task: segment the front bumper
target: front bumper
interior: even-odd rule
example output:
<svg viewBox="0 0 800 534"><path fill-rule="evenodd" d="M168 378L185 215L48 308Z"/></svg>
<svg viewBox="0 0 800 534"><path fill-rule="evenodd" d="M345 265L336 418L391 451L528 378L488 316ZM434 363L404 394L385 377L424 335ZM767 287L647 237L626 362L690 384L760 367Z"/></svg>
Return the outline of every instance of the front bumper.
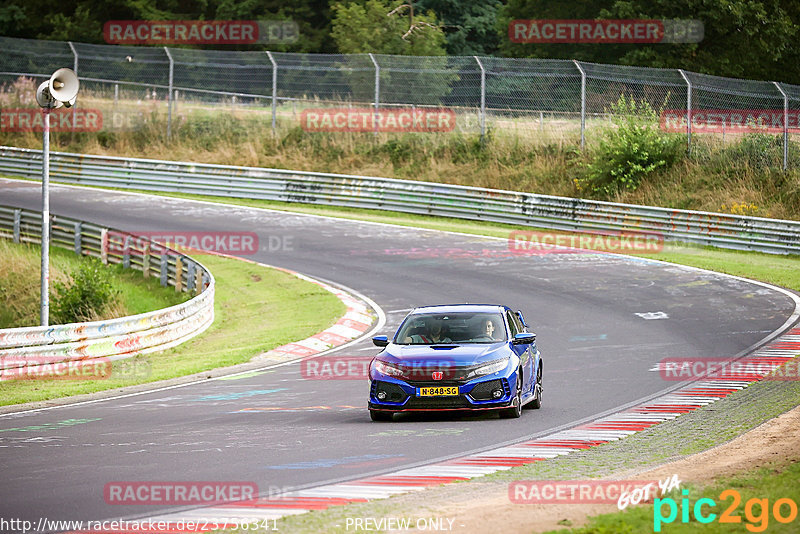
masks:
<svg viewBox="0 0 800 534"><path fill-rule="evenodd" d="M371 380L368 406L370 410L393 412L422 411L485 410L491 410L507 408L512 404L514 397L511 392L515 390L515 377L495 377L463 383L452 382L421 382L409 383L393 379ZM452 396L419 396L420 387L433 387L436 386L457 386L460 394ZM493 397L492 391L501 390L503 395L498 398ZM378 399L378 393L385 393L384 399Z"/></svg>

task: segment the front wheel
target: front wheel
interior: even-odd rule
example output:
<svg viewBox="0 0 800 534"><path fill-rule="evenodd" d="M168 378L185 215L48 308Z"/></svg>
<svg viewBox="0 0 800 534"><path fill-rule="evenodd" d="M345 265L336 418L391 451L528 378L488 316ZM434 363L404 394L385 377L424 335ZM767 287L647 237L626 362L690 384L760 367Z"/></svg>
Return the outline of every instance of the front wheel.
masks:
<svg viewBox="0 0 800 534"><path fill-rule="evenodd" d="M537 377L536 382L534 386L534 398L525 406L529 406L533 409L540 409L542 404L542 371L541 364L537 373Z"/></svg>

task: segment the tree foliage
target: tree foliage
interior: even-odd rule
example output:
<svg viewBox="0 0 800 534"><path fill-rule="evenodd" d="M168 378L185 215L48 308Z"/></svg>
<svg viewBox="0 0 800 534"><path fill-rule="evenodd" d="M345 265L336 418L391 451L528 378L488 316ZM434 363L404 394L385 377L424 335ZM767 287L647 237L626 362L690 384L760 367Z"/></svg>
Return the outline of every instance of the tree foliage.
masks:
<svg viewBox="0 0 800 534"><path fill-rule="evenodd" d="M337 3L333 5L333 18L331 35L341 53L368 53L427 56L445 55L445 38L433 12L423 13L415 10L412 16L409 5L387 0L368 0L364 2Z"/></svg>
<svg viewBox="0 0 800 534"><path fill-rule="evenodd" d="M549 2L545 0L509 0L498 13L496 30L503 36L499 51L506 56L575 59L600 63L683 69L722 76L785 81L800 84L800 72L795 68L800 55L799 29L800 21L800 4L794 0L641 0L581 0L570 2ZM615 44L520 44L511 42L507 35L509 23L516 19L698 19L704 24L704 37L700 43Z"/></svg>

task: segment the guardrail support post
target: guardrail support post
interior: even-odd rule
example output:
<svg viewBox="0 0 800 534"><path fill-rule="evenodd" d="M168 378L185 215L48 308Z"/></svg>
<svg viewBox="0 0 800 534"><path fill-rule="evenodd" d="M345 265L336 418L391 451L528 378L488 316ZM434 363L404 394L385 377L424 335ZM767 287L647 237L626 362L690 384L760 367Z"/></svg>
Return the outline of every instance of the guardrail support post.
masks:
<svg viewBox="0 0 800 534"><path fill-rule="evenodd" d="M375 79L374 102L374 125L375 135L379 134L378 133L379 127L379 104L380 82L380 67L374 57L372 53L368 53L369 56L375 68Z"/></svg>
<svg viewBox="0 0 800 534"><path fill-rule="evenodd" d="M130 248L132 240L131 236L126 236L124 241L123 250L123 255L122 260L123 268L128 269L130 268Z"/></svg>
<svg viewBox="0 0 800 534"><path fill-rule="evenodd" d="M142 266L143 278L148 278L150 273L150 243L149 241L144 244Z"/></svg>
<svg viewBox="0 0 800 534"><path fill-rule="evenodd" d="M181 258L181 257L176 257L175 266L175 278L174 276L175 284L175 291L180 292L182 288L183 264Z"/></svg>
<svg viewBox="0 0 800 534"><path fill-rule="evenodd" d="M172 113L173 95L172 97L173 85L174 62L170 52L167 47L164 47L165 52L169 60L169 68L168 91L168 106L167 129L167 140L169 141L171 137L171 123Z"/></svg>
<svg viewBox="0 0 800 534"><path fill-rule="evenodd" d="M784 173L788 168L788 96L777 81L773 83L783 97L784 110L783 131L783 166L782 166Z"/></svg>
<svg viewBox="0 0 800 534"><path fill-rule="evenodd" d="M160 262L160 285L164 287L168 286L168 254L166 250L161 253Z"/></svg>
<svg viewBox="0 0 800 534"><path fill-rule="evenodd" d="M480 69L481 73L480 103L480 133L481 141L484 142L485 130L485 97L486 93L485 80L485 70L480 60L477 56L473 56L477 63Z"/></svg>
<svg viewBox="0 0 800 534"><path fill-rule="evenodd" d="M586 73L577 60L573 60L573 62L581 74L581 124L580 128L581 148L585 149L585 126L586 104Z"/></svg>
<svg viewBox="0 0 800 534"><path fill-rule="evenodd" d="M108 229L106 228L101 229L100 244L100 259L103 264L108 264L108 259L107 255L108 253Z"/></svg>
<svg viewBox="0 0 800 534"><path fill-rule="evenodd" d="M194 262L187 262L187 277L186 275L187 292L193 291L195 287L195 274L196 266Z"/></svg>
<svg viewBox="0 0 800 534"><path fill-rule="evenodd" d="M277 89L277 64L273 57L271 51L266 51L268 57L272 65L272 91L271 114L271 127L274 135L276 128L276 117L277 97L276 93Z"/></svg>
<svg viewBox="0 0 800 534"><path fill-rule="evenodd" d="M21 214L21 209L14 209L13 232L13 242L18 244L20 241L20 236Z"/></svg>
<svg viewBox="0 0 800 534"><path fill-rule="evenodd" d="M74 227L74 250L75 254L80 256L82 253L82 222L75 222Z"/></svg>
<svg viewBox="0 0 800 534"><path fill-rule="evenodd" d="M683 78L687 85L687 154L691 154L692 121L692 86L691 82L688 77L682 69L677 69Z"/></svg>

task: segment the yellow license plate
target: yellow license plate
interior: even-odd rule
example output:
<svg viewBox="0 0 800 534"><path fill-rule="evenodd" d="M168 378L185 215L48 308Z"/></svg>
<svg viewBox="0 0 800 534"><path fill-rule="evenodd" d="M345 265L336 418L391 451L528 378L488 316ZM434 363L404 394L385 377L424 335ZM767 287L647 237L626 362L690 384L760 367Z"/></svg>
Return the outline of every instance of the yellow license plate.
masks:
<svg viewBox="0 0 800 534"><path fill-rule="evenodd" d="M419 396L455 396L459 394L457 386L445 386L441 387L424 387L420 388L419 392Z"/></svg>

